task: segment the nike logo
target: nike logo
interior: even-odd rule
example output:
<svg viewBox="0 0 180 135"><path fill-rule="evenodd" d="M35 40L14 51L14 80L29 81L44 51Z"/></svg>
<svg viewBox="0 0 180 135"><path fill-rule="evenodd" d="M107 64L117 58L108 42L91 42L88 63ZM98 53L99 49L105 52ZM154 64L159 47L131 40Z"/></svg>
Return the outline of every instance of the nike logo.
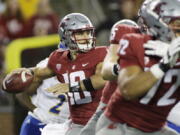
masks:
<svg viewBox="0 0 180 135"><path fill-rule="evenodd" d="M73 71L76 67L74 64L72 67Z"/></svg>
<svg viewBox="0 0 180 135"><path fill-rule="evenodd" d="M82 64L83 67L87 66L89 63L85 63L87 64Z"/></svg>

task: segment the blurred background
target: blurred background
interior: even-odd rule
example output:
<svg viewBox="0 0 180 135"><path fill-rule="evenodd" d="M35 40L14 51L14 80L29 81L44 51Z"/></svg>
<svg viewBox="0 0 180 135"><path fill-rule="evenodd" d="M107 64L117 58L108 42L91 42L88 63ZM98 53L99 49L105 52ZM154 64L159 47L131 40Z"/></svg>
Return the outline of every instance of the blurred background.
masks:
<svg viewBox="0 0 180 135"><path fill-rule="evenodd" d="M57 33L58 29L58 23L66 14L74 12L79 12L84 14L90 18L96 29L96 38L98 46L105 45L109 45L108 39L110 30L113 24L119 20L126 18L127 19L137 20L137 13L140 6L143 0L0 0L0 85L2 85L2 80L7 73L16 68L23 67L30 67L34 66L41 60L49 56L52 51L56 49L59 42L59 37ZM27 109L20 105L13 94L5 93L7 92L2 91L0 86L0 135L18 135L23 120L27 113Z"/></svg>

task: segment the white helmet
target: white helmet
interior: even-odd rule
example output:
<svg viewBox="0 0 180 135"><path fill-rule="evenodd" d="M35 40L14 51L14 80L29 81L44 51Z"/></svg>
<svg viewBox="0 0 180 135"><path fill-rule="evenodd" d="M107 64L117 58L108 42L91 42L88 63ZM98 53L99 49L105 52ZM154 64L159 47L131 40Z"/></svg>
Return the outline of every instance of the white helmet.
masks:
<svg viewBox="0 0 180 135"><path fill-rule="evenodd" d="M110 41L114 39L117 29L118 31L118 26L123 24L135 27L139 28L137 27L139 27L136 22L133 21L129 19L123 19L119 21L114 24L111 29L110 36Z"/></svg>
<svg viewBox="0 0 180 135"><path fill-rule="evenodd" d="M86 52L93 48L95 45L94 28L94 27L89 19L85 15L78 13L72 13L67 15L61 20L61 21L59 25L59 35L61 40L61 44L62 44L71 50L75 50L79 51ZM88 43L82 44L77 43L77 40L72 38L73 37L73 33L76 32L82 31L86 31L87 30L91 31L87 42Z"/></svg>
<svg viewBox="0 0 180 135"><path fill-rule="evenodd" d="M164 41L170 41L174 37L174 33L168 26L169 23L174 20L180 18L180 1L178 0L146 0L143 4L139 12L140 18L142 18L144 22L147 26L149 30L151 33L152 34L158 38Z"/></svg>
<svg viewBox="0 0 180 135"><path fill-rule="evenodd" d="M112 29L118 25L121 24L123 24L131 26L138 27L137 23L129 19L123 19L117 22L113 25Z"/></svg>

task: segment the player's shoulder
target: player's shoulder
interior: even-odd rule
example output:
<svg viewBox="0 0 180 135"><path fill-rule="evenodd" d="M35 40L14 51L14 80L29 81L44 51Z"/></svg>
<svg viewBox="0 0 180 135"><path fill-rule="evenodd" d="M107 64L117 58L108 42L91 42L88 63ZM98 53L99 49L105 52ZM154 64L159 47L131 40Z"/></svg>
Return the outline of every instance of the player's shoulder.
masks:
<svg viewBox="0 0 180 135"><path fill-rule="evenodd" d="M94 48L94 52L99 55L102 55L107 53L107 50L108 46L97 46Z"/></svg>
<svg viewBox="0 0 180 135"><path fill-rule="evenodd" d="M107 47L108 46L97 46L93 49L96 51L106 51Z"/></svg>
<svg viewBox="0 0 180 135"><path fill-rule="evenodd" d="M126 33L128 34L124 34L123 37L123 38L131 40L135 40L133 39L138 40L143 40L148 37L150 37L150 35L139 33Z"/></svg>
<svg viewBox="0 0 180 135"><path fill-rule="evenodd" d="M98 44L95 48L96 50L105 49L108 47L106 46L98 46Z"/></svg>
<svg viewBox="0 0 180 135"><path fill-rule="evenodd" d="M123 41L124 40L128 41L129 45L133 45L136 44L137 46L141 46L146 42L151 39L153 38L150 36L150 35L138 33L131 33L123 35L122 40Z"/></svg>
<svg viewBox="0 0 180 135"><path fill-rule="evenodd" d="M140 33L140 32L139 28L136 27L123 24L119 24L121 25L117 25L114 29L111 30L110 41L112 44L118 44L120 39L122 38L124 34L133 33Z"/></svg>
<svg viewBox="0 0 180 135"><path fill-rule="evenodd" d="M65 60L66 57L67 59L67 55L69 51L67 50L62 50L58 49L54 51L50 54L48 62L48 66L53 65L58 62L61 62Z"/></svg>
<svg viewBox="0 0 180 135"><path fill-rule="evenodd" d="M61 54L66 51L61 49L57 49L55 50L50 54Z"/></svg>
<svg viewBox="0 0 180 135"><path fill-rule="evenodd" d="M117 27L115 27L119 32L119 30L122 31L135 31L139 32L139 28L137 27L124 24L121 24L117 25Z"/></svg>
<svg viewBox="0 0 180 135"><path fill-rule="evenodd" d="M61 57L67 50L58 49L54 51L50 54L50 58L55 57Z"/></svg>
<svg viewBox="0 0 180 135"><path fill-rule="evenodd" d="M131 33L129 34L125 34L122 38L119 43L121 47L119 51L119 54L122 56L128 57L133 56L143 56L144 54L144 45L143 47L144 43L145 43L149 40L152 39L151 36L147 35L147 34Z"/></svg>
<svg viewBox="0 0 180 135"><path fill-rule="evenodd" d="M86 58L90 60L90 61L93 60L95 62L97 62L102 61L107 53L107 46L97 46L95 47L87 53L86 52L86 56L83 58ZM89 59L90 57L91 59Z"/></svg>

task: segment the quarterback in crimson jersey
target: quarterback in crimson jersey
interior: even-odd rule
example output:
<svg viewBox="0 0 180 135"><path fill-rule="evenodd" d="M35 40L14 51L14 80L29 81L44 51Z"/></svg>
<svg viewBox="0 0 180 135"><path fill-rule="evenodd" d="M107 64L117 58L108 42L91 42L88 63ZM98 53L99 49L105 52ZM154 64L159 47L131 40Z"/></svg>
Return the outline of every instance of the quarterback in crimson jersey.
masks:
<svg viewBox="0 0 180 135"><path fill-rule="evenodd" d="M160 41L155 43L168 44L168 47L165 54L160 58L153 54L147 56L147 50L145 50L144 45L146 43L150 40L154 40L154 37L144 34L128 34L124 35L120 42L120 47L119 54L121 59L119 62L121 69L119 73L118 80L118 84L120 89L117 89L111 98L109 102L104 115L99 119L104 119L102 125L105 123L103 127L97 131L97 135L104 135L102 134L111 135L121 134L124 135L144 135L148 134L155 135L177 135L178 133L164 126L165 125L168 114L174 105L178 102L180 98L179 83L179 69L180 67L178 59L179 47L179 38L175 38L170 42L164 42ZM169 9L174 9L179 11L177 6L174 6L174 4L180 5L178 1L174 0L171 2L164 0L157 1L153 0L151 4L150 8L161 8L163 11ZM154 33L162 34L162 29L165 24L161 22L158 24L154 25L150 24L156 21L156 16L152 13L156 11L154 9L152 12L148 11L146 13L145 20L148 14L150 18L149 27L152 27ZM169 22L169 27L173 29L176 35L176 30L178 26L174 18L170 24ZM167 12L162 12L161 18L163 16L167 17ZM157 55L160 50L164 50L164 46L158 50ZM159 31L156 31L159 24L163 24L159 27ZM163 4L167 6L166 8L162 6ZM161 35L165 37L169 35ZM172 14L175 16L177 14Z"/></svg>
<svg viewBox="0 0 180 135"><path fill-rule="evenodd" d="M58 79L61 83L54 85L46 90L57 95L64 93L67 93L70 110L70 116L71 120L70 124L65 124L65 126L69 126L69 128L65 127L67 130L66 135L78 135L83 127L95 111L99 103L102 93L102 89L106 82L101 76L101 72L102 63L107 51L107 47L95 47L94 27L89 19L85 15L78 13L72 13L65 16L61 21L59 25L59 34L61 38L61 45L65 46L67 50L63 51L59 49L53 52L49 57L48 66L44 67L25 68L16 70L16 72L23 70L33 73L34 77L32 84L29 87L29 89L39 86L42 80L43 80L54 75L56 75ZM44 130L43 134L52 134L48 130ZM62 126L58 129L62 131ZM59 134L60 132L55 133Z"/></svg>
<svg viewBox="0 0 180 135"><path fill-rule="evenodd" d="M76 13L69 14L63 18L59 26L59 33L61 37L62 44L66 45L68 49L64 51L57 50L52 53L49 59L48 67L56 74L58 79L61 83L54 86L47 90L56 94L63 93L67 93L70 110L70 116L71 122L68 130L66 134L69 135L75 135L80 133L80 131L87 122L91 117L95 111L100 101L102 93L102 89L104 86L106 81L102 78L100 73L102 65L102 61L103 61L107 51L107 47L95 47L94 34L94 28L89 19L85 16L81 14Z"/></svg>

